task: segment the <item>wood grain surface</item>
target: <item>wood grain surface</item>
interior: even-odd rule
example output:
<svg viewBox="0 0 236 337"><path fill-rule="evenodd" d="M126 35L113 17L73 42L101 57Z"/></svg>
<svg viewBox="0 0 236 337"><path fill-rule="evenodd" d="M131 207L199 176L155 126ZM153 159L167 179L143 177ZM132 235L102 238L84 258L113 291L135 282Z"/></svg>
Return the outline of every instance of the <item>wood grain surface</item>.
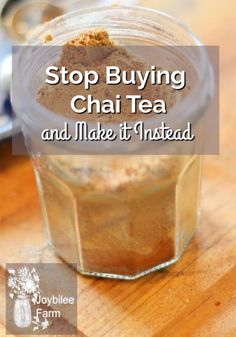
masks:
<svg viewBox="0 0 236 337"><path fill-rule="evenodd" d="M78 275L78 336L91 337L236 337L236 150L236 113L235 109L236 103L236 51L235 47L236 25L236 1L165 1L159 0L160 8L180 17L197 33L205 44L220 45L220 73L221 141L221 155L206 157L204 163L204 173L201 204L202 209L200 223L196 234L179 262L163 271L154 273L135 281L122 281L88 278ZM28 158L12 156L10 142L0 143L0 336L5 336L5 264L13 262L47 262L60 261L46 244L44 228L42 224L38 198L31 162ZM141 1L143 5L156 5L156 1Z"/></svg>

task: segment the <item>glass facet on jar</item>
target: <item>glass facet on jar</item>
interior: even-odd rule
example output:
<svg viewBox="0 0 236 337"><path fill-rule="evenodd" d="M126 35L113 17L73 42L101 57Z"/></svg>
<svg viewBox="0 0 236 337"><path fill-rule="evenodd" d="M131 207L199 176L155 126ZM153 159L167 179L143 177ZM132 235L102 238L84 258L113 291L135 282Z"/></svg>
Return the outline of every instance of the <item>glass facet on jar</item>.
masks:
<svg viewBox="0 0 236 337"><path fill-rule="evenodd" d="M65 156L51 156L40 160L36 163L38 180L40 185L41 199L47 224L50 232L50 241L52 245L63 258L70 263L76 263L80 272L103 276L121 276L130 278L144 274L153 269L158 269L175 261L179 256L194 232L198 213L200 186L201 156L131 156L128 161L126 156L113 157Z"/></svg>

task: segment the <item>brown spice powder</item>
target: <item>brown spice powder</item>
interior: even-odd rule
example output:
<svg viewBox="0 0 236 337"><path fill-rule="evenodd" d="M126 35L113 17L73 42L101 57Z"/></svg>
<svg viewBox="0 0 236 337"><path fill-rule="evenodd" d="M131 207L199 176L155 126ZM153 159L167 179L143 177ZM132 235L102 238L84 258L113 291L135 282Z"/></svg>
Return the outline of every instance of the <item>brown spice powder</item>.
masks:
<svg viewBox="0 0 236 337"><path fill-rule="evenodd" d="M53 35L51 34L47 34L46 36L45 34L44 41L45 45L46 44L52 41L53 39Z"/></svg>
<svg viewBox="0 0 236 337"><path fill-rule="evenodd" d="M108 86L106 83L106 65L115 65L129 73L132 70L139 70L145 72L148 68L146 62L137 57L127 49L117 45L117 43L111 39L106 31L101 30L82 33L76 38L69 41L63 46L61 58L57 65L58 67L65 66L69 71L78 70L82 72L89 70L94 70L99 74L100 80L98 84L91 86L89 92L85 89L83 84L77 85L72 84L64 85L61 82L54 86L46 84L38 91L37 100L48 109L54 111L67 117L88 121L112 122L131 121L141 120L151 115L143 114L139 110L134 114L131 113L131 102L126 100L126 95L142 95L142 99L148 99L151 101L158 99L163 99L166 103L168 110L175 104L179 94L174 91L169 85L155 86L148 82L145 89L141 93L138 89L138 84L127 87L124 83ZM104 99L109 99L114 102L118 93L121 97L121 113L111 113L107 114L103 113L95 113L95 106L93 106L93 113L76 114L71 108L70 103L72 98L78 94L86 97L89 93L94 99L98 99L101 103ZM86 102L80 102L80 107L86 107ZM50 41L51 36L47 36L45 40Z"/></svg>

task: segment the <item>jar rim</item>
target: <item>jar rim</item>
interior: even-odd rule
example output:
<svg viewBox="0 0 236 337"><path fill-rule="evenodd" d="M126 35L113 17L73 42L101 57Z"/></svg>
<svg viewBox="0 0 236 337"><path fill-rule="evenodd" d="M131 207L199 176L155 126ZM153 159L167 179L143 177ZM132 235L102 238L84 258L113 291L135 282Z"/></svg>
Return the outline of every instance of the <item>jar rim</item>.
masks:
<svg viewBox="0 0 236 337"><path fill-rule="evenodd" d="M158 15L178 25L186 32L191 36L196 46L202 46L202 43L195 33L191 29L190 27L181 20L171 15L157 9L139 6L130 6L126 5L112 4L114 5L91 7L89 7L72 11L57 17L41 25L37 28L33 30L29 37L26 41L26 44L35 44L34 41L45 32L52 26L60 26L64 22L70 21L73 16L83 16L94 12L98 14L105 11L123 10L127 11L128 10L133 10L140 13L141 15L148 14Z"/></svg>

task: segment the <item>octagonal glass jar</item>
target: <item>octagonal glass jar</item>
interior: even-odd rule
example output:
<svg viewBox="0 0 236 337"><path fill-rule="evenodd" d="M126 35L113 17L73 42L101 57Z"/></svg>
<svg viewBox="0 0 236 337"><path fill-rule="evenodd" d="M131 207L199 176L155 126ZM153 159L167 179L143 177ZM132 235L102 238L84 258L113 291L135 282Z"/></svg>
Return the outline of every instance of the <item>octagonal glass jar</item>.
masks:
<svg viewBox="0 0 236 337"><path fill-rule="evenodd" d="M201 177L201 156L193 154L189 155L105 155L47 155L32 156L43 213L43 219L47 227L49 243L66 262L77 265L78 272L87 275L125 279L134 279L169 265L178 260L194 232L198 220ZM49 30L54 36L53 45L61 44L76 36L79 32L101 27L109 32L110 36L122 45L130 44L157 45L200 45L198 39L183 25L174 19L157 11L143 8L113 6L109 7L77 11L52 21L38 29L28 42L35 45L40 45ZM194 94L190 96L182 108L188 109L190 103L193 107L197 119L200 114L200 104L206 108L209 100L210 77L209 63L206 55L202 50L193 57L199 75ZM40 118L56 119L56 115L44 110L34 111L35 107L28 106L25 112L27 119L20 115L23 125L28 125L23 129L29 152L33 134L32 130Z"/></svg>

